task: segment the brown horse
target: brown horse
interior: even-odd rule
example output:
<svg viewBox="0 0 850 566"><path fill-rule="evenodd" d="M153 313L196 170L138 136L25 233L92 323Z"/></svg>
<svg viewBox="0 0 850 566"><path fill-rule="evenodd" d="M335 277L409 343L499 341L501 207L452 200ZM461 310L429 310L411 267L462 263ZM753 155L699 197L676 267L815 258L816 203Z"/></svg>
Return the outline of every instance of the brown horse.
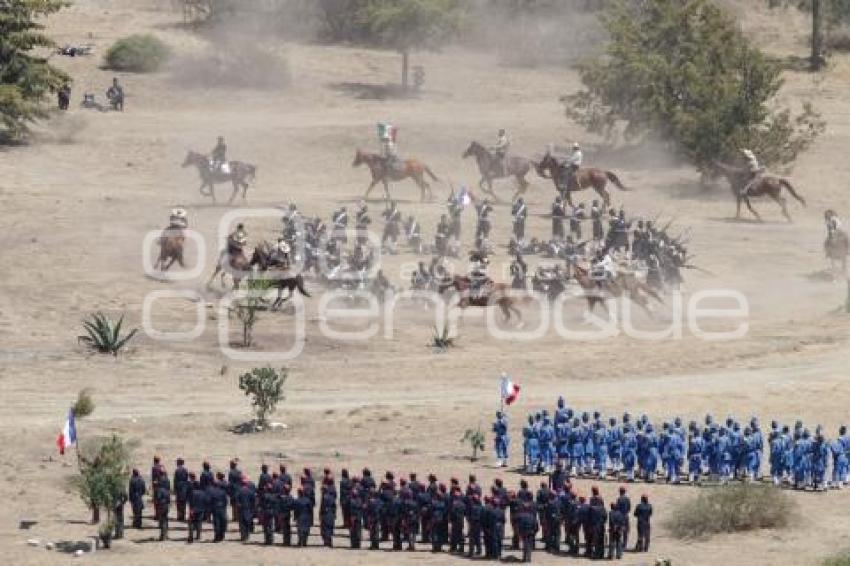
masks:
<svg viewBox="0 0 850 566"><path fill-rule="evenodd" d="M512 200L525 193L529 186L529 182L525 178L534 164L528 158L510 155L506 157L504 166L498 162L495 156L482 144L473 140L462 156L464 158L475 157L480 174L479 187L485 192L492 196L496 202L500 200L493 191L493 180L513 176L519 185Z"/></svg>
<svg viewBox="0 0 850 566"><path fill-rule="evenodd" d="M774 176L765 175L758 181L748 188L745 195L745 189L752 178L749 169L731 166L720 162L715 162L715 167L727 180L736 199L736 220L741 218L741 206L743 202L758 221L762 221L761 217L752 205L750 199L754 197L768 196L774 200L780 207L785 218L790 222L792 221L787 209L786 200L781 194L783 187L797 200L805 207L807 202L795 190L791 183L787 179Z"/></svg>
<svg viewBox="0 0 850 566"><path fill-rule="evenodd" d="M480 297L472 297L470 293L471 287L470 277L455 275L450 282L440 283L439 292L443 293L452 288L459 296L458 308L463 309L471 307L487 308L493 306L499 306L506 321L511 321L511 314L515 314L519 322L522 323L521 311L515 305L515 301L510 295L511 291L508 285L497 283L492 283L489 293L485 294Z"/></svg>
<svg viewBox="0 0 850 566"><path fill-rule="evenodd" d="M227 204L232 203L241 187L243 201L245 200L249 181L253 181L256 177L257 166L251 164L235 161L228 161L229 173L212 169L207 156L197 152L189 151L181 167L195 166L201 178L200 192L204 196L211 196L214 204L216 202L214 190L214 184L230 182L233 187L233 192Z"/></svg>
<svg viewBox="0 0 850 566"><path fill-rule="evenodd" d="M367 152L357 149L352 166L357 167L365 163L369 168L372 176L372 181L363 198L368 199L369 194L378 183L382 183L386 200L390 201L389 182L396 182L411 178L420 189L420 197L422 202L434 199L430 186L425 180L426 173L435 181L440 181L429 167L416 159L408 159L401 162L401 168L387 168L383 157L377 154Z"/></svg>
<svg viewBox="0 0 850 566"><path fill-rule="evenodd" d="M651 308L650 298L662 305L664 301L662 297L654 290L646 284L639 280L632 274L618 273L614 281L599 281L592 278L587 270L573 262L573 276L584 291L589 311L593 313L595 305L600 304L607 313L608 309L605 301L610 298L626 297L642 308L650 317L654 318Z"/></svg>
<svg viewBox="0 0 850 566"><path fill-rule="evenodd" d="M158 267L162 272L168 270L176 260L181 267L185 268L184 257L183 258L185 237L182 229L170 227L163 230L159 239L160 249L159 256L154 265L154 269Z"/></svg>
<svg viewBox="0 0 850 566"><path fill-rule="evenodd" d="M576 174L577 186L571 186L569 180L569 169L562 167L558 160L548 151L539 163L535 165L538 175L544 178L552 178L556 191L563 193L568 203L572 206L571 192L584 190L592 187L604 201L606 208L610 205L610 195L606 189L608 181L613 183L621 192L630 190L624 186L616 174L611 171L596 168L584 167L579 168Z"/></svg>
<svg viewBox="0 0 850 566"><path fill-rule="evenodd" d="M842 230L836 228L827 238L824 244L824 249L826 257L830 260L832 273L838 273L837 266L840 266L840 272L843 276L847 274L847 257L850 252L850 241L847 234Z"/></svg>
<svg viewBox="0 0 850 566"><path fill-rule="evenodd" d="M219 257L214 271L207 283L207 289L211 286L213 280L219 273L221 276L221 285L225 288L225 274L230 273L233 280L233 289L238 289L242 279L248 275L251 270L252 263L243 250L234 253L222 252ZM227 259L227 265L223 264Z"/></svg>
<svg viewBox="0 0 850 566"><path fill-rule="evenodd" d="M271 272L272 276L269 279L271 285L277 289L277 297L271 306L271 310L277 310L285 300L290 299L296 290L302 295L308 297L312 297L305 288L304 279L300 272L292 276L289 271L272 264L271 259L270 245L266 242L261 242L255 249L250 262L252 266L256 266L263 272ZM283 297L283 290L288 290L287 298Z"/></svg>

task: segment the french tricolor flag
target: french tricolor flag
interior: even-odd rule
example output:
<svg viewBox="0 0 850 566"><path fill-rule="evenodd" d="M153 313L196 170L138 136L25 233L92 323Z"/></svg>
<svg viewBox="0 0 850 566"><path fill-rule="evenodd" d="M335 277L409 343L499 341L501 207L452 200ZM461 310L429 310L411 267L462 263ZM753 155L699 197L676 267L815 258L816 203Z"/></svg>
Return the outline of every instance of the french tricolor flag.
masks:
<svg viewBox="0 0 850 566"><path fill-rule="evenodd" d="M520 386L512 381L507 375L507 374L502 373L500 391L502 400L506 405L510 405L518 399L520 391Z"/></svg>
<svg viewBox="0 0 850 566"><path fill-rule="evenodd" d="M76 444L76 433L74 412L72 407L69 411L68 416L62 431L58 436L56 443L59 450L63 456L66 448Z"/></svg>

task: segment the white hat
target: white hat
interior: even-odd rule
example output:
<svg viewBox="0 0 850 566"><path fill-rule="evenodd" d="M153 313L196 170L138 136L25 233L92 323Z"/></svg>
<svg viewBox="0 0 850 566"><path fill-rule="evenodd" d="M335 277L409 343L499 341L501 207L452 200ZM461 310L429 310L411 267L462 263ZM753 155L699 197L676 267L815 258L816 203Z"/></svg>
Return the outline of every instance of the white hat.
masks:
<svg viewBox="0 0 850 566"><path fill-rule="evenodd" d="M743 149L742 152L748 159L754 159L755 157L754 153L751 150L747 149Z"/></svg>
<svg viewBox="0 0 850 566"><path fill-rule="evenodd" d="M237 243L243 244L247 242L247 237L245 233L240 231L235 234L234 239Z"/></svg>
<svg viewBox="0 0 850 566"><path fill-rule="evenodd" d="M180 207L179 207L172 209L171 215L178 218L186 218L187 216L187 212L184 208Z"/></svg>
<svg viewBox="0 0 850 566"><path fill-rule="evenodd" d="M278 250L282 252L287 254L289 253L291 249L289 244L283 239L279 239L277 243L277 246Z"/></svg>
<svg viewBox="0 0 850 566"><path fill-rule="evenodd" d="M580 149L580 144L578 142L574 142L572 146L573 149Z"/></svg>

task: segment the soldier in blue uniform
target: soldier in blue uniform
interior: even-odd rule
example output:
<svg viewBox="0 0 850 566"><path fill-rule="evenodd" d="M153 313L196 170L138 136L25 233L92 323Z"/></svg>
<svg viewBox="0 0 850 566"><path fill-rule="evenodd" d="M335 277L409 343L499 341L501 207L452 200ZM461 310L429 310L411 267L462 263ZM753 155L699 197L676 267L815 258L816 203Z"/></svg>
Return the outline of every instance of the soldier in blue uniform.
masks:
<svg viewBox="0 0 850 566"><path fill-rule="evenodd" d="M498 466L503 467L507 466L509 441L508 432L508 419L501 411L497 411L496 416L496 420L492 426L492 430L494 434L494 445Z"/></svg>
<svg viewBox="0 0 850 566"><path fill-rule="evenodd" d="M214 535L213 542L220 542L224 540L227 526L227 496L225 479L223 473L219 472L213 482L208 485L207 489L211 511Z"/></svg>
<svg viewBox="0 0 850 566"><path fill-rule="evenodd" d="M133 469L130 477L128 488L128 495L133 515L132 524L133 529L142 529L142 512L144 508L144 496L146 493L146 487L145 482L138 469Z"/></svg>
<svg viewBox="0 0 850 566"><path fill-rule="evenodd" d="M337 507L337 500L335 491L326 484L321 489L320 518L320 527L321 535L324 546L329 547L333 547L333 538Z"/></svg>
<svg viewBox="0 0 850 566"><path fill-rule="evenodd" d="M535 425L534 418L531 414L528 418L528 424L523 428L524 443L525 465L527 473L536 473L539 465L540 453L539 432Z"/></svg>
<svg viewBox="0 0 850 566"><path fill-rule="evenodd" d="M544 410L540 423L539 433L540 435L540 448L543 471L545 473L551 472L554 466L555 456L555 431L551 421L548 415L548 411Z"/></svg>
<svg viewBox="0 0 850 566"><path fill-rule="evenodd" d="M210 498L206 489L194 478L194 474L190 474L190 489L188 497L189 508L190 510L187 542L190 543L201 540L202 525L204 518L208 513L210 505Z"/></svg>
<svg viewBox="0 0 850 566"><path fill-rule="evenodd" d="M636 552L648 552L650 546L651 532L651 519L653 511L647 495L642 495L640 503L635 508L634 515L637 520L637 541L635 549Z"/></svg>
<svg viewBox="0 0 850 566"><path fill-rule="evenodd" d="M157 474L157 480L154 495L154 501L156 518L158 522L159 532L159 541L167 540L169 524L168 521L169 510L171 501L171 492L169 480L163 468L161 473Z"/></svg>
<svg viewBox="0 0 850 566"><path fill-rule="evenodd" d="M256 502L256 489L252 482L249 481L247 477L242 476L242 485L238 489L235 496L239 515L238 519L239 523L240 539L243 543L247 543L254 528L254 521Z"/></svg>
<svg viewBox="0 0 850 566"><path fill-rule="evenodd" d="M304 487L300 487L297 492L297 497L293 502L293 507L296 524L297 540L297 546L306 548L308 541L311 527L313 523L313 508L314 504L308 496Z"/></svg>

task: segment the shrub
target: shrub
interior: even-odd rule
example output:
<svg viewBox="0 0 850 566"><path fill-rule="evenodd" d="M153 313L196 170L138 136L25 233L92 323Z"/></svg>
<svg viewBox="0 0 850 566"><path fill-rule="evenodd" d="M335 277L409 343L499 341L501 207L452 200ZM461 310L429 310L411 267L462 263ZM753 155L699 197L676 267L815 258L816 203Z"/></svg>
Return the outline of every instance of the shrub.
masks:
<svg viewBox="0 0 850 566"><path fill-rule="evenodd" d="M257 425L263 426L267 424L268 416L274 412L278 403L285 398L283 387L288 377L288 368L282 368L278 371L271 367L255 368L239 377L239 387L251 400L256 416Z"/></svg>
<svg viewBox="0 0 850 566"><path fill-rule="evenodd" d="M245 293L233 302L231 309L243 325L243 339L242 344L245 348L250 347L253 341L253 329L258 319L258 311L267 309L269 302L266 298L266 294L271 287L271 282L266 278L257 276L246 279L246 284Z"/></svg>
<svg viewBox="0 0 850 566"><path fill-rule="evenodd" d="M142 73L157 71L169 56L169 51L166 45L159 39L149 34L142 35L138 34L119 39L109 48L105 55L105 61L106 67L113 70Z"/></svg>
<svg viewBox="0 0 850 566"><path fill-rule="evenodd" d="M78 397L72 408L74 415L76 419L82 419L91 415L95 408L95 404L92 398L90 388L85 388L78 393Z"/></svg>
<svg viewBox="0 0 850 566"><path fill-rule="evenodd" d="M485 437L479 426L477 429L467 429L460 441L462 443L468 443L472 451L470 459L472 462L477 461L479 451L483 451L485 447Z"/></svg>
<svg viewBox="0 0 850 566"><path fill-rule="evenodd" d="M100 353L107 353L117 356L119 352L134 336L138 331L137 327L129 332L129 333L122 337L120 332L124 317L123 314L115 324L102 313L99 312L91 315L90 320L83 322L84 328L87 334L82 336L78 336L78 340L85 343L92 349Z"/></svg>
<svg viewBox="0 0 850 566"><path fill-rule="evenodd" d="M850 566L850 549L845 549L845 550L824 560L822 563L822 566Z"/></svg>
<svg viewBox="0 0 850 566"><path fill-rule="evenodd" d="M680 503L674 510L667 526L675 537L684 539L705 538L718 533L730 533L763 529L786 527L791 521L796 510L794 502L785 492L769 486L760 486L748 484L739 484L712 488L693 499Z"/></svg>

